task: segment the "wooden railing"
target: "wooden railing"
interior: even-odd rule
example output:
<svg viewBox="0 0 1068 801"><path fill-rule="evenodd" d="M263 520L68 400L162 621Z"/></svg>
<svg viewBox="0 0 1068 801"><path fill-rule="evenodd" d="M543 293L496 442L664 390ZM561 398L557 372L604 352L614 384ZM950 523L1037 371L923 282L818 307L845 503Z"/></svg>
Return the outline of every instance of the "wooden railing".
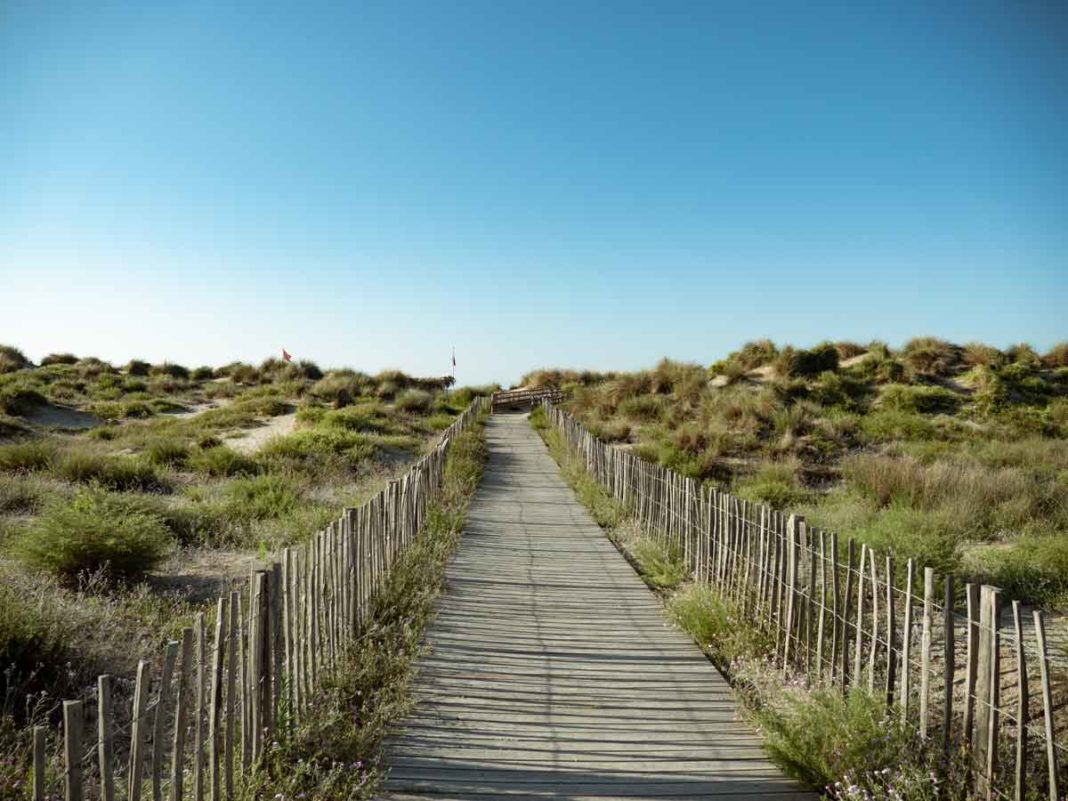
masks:
<svg viewBox="0 0 1068 801"><path fill-rule="evenodd" d="M540 388L538 389L520 389L497 392L492 394L492 410L495 412L507 409L511 410L530 409L543 402L558 403L563 399L564 395L562 390L555 388Z"/></svg>
<svg viewBox="0 0 1068 801"><path fill-rule="evenodd" d="M786 672L817 686L862 687L885 698L887 708L950 758L964 752L968 757L978 798L1061 798L1068 686L1053 683L1043 612L1005 601L999 588L960 582L907 560L903 575L892 554L880 554L850 538L842 545L837 534L809 527L802 518L713 489L618 447L606 446L565 410L545 404L548 417L600 484L635 516L643 529L680 553L696 581L704 583L741 608L744 619L765 630L775 645L775 661Z"/></svg>
<svg viewBox="0 0 1068 801"><path fill-rule="evenodd" d="M63 702L62 754L49 754L48 731L39 725L33 732L32 798L37 801L58 797L47 776L62 777L65 801L139 799L151 792L151 799L232 799L244 776L251 775L281 729L303 719L323 675L332 669L366 624L372 597L384 584L397 557L406 550L425 522L429 503L440 493L446 457L453 438L470 427L489 402L480 396L444 431L437 445L407 472L359 508L350 508L305 544L285 549L282 560L252 574L245 592L234 591L218 599L213 628L208 628L201 612L193 627L183 629L180 641L167 642L161 654L139 662L129 704L116 702L116 693L127 690L127 682L100 675L95 696Z"/></svg>

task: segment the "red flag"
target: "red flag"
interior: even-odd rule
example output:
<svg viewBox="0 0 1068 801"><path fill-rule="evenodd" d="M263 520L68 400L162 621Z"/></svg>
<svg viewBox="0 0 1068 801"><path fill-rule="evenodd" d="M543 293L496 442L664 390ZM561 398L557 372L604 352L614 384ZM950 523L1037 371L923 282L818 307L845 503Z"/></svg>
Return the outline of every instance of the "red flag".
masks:
<svg viewBox="0 0 1068 801"><path fill-rule="evenodd" d="M290 362L292 358L290 353L289 354L283 347L282 352L282 356L285 362Z"/></svg>

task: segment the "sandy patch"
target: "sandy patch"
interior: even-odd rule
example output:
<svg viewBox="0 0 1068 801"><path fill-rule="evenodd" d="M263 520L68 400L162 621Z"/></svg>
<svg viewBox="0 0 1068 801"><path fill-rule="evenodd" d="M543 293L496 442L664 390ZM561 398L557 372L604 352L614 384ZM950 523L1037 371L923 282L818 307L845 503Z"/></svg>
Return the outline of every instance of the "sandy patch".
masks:
<svg viewBox="0 0 1068 801"><path fill-rule="evenodd" d="M275 437L288 435L294 431L296 426L296 413L292 412L267 419L262 424L255 428L247 429L224 436L224 443L236 451L245 454L252 454L256 452L269 440Z"/></svg>
<svg viewBox="0 0 1068 801"><path fill-rule="evenodd" d="M167 412L167 416L179 419L187 419L196 417L205 412L213 409L222 408L230 404L233 399L223 398L194 404L181 411Z"/></svg>
<svg viewBox="0 0 1068 801"><path fill-rule="evenodd" d="M36 405L31 412L25 415L23 419L32 424L47 428L67 430L87 430L95 428L102 424L100 420L92 415L67 406L51 404Z"/></svg>

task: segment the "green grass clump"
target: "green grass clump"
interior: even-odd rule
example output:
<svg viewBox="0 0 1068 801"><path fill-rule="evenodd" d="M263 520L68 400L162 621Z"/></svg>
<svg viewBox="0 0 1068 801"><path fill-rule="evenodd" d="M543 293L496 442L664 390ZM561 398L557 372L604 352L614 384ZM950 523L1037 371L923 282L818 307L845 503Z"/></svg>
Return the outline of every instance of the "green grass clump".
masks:
<svg viewBox="0 0 1068 801"><path fill-rule="evenodd" d="M781 510L804 503L811 497L811 493L800 484L799 477L799 463L795 461L764 462L755 474L741 479L734 484L734 491L739 497L764 503Z"/></svg>
<svg viewBox="0 0 1068 801"><path fill-rule="evenodd" d="M57 457L57 450L52 441L45 439L29 439L19 442L0 446L0 470L15 472L28 472L45 470L49 469Z"/></svg>
<svg viewBox="0 0 1068 801"><path fill-rule="evenodd" d="M909 340L902 349L902 356L907 366L915 373L923 375L944 376L951 374L961 361L962 349L944 340L932 337L920 337Z"/></svg>
<svg viewBox="0 0 1068 801"><path fill-rule="evenodd" d="M427 391L416 389L409 389L404 392L396 399L395 403L396 409L413 414L429 414L433 401L433 396Z"/></svg>
<svg viewBox="0 0 1068 801"><path fill-rule="evenodd" d="M301 494L293 481L279 475L262 475L235 479L227 484L225 488L223 508L225 515L231 519L240 521L275 519L280 518L293 512L301 501Z"/></svg>
<svg viewBox="0 0 1068 801"><path fill-rule="evenodd" d="M100 572L109 576L125 579L134 578L153 568L170 550L171 541L166 525L159 517L144 510L140 504L106 492L95 490L81 492L71 501L53 501L36 519L15 546L17 556L31 568L44 570L66 578L71 578L83 573Z"/></svg>
<svg viewBox="0 0 1068 801"><path fill-rule="evenodd" d="M29 513L35 511L42 503L47 493L39 479L24 475L10 475L0 474L0 514L9 513Z"/></svg>
<svg viewBox="0 0 1068 801"><path fill-rule="evenodd" d="M18 371L31 366L31 363L19 349L5 345L0 345L0 373L9 373Z"/></svg>
<svg viewBox="0 0 1068 801"><path fill-rule="evenodd" d="M11 698L31 676L66 661L67 653L64 623L43 606L28 600L13 586L0 581L0 665L5 666L0 672L0 698ZM2 710L0 714L0 727L4 723L3 719L8 710ZM16 715L23 710L9 710Z"/></svg>
<svg viewBox="0 0 1068 801"><path fill-rule="evenodd" d="M727 670L739 660L760 660L774 647L774 641L750 621L743 619L737 608L726 601L709 586L697 584L688 584L668 599L667 604L668 613L677 626L688 633L712 658L721 669Z"/></svg>
<svg viewBox="0 0 1068 801"><path fill-rule="evenodd" d="M1008 547L983 550L974 558L975 569L986 582L1003 588L1009 598L1025 599L1040 604L1062 606L1068 602L1068 540L1062 533L1021 537Z"/></svg>
<svg viewBox="0 0 1068 801"><path fill-rule="evenodd" d="M881 408L908 413L932 414L941 413L951 414L958 410L963 402L963 398L956 393L941 387L929 386L911 386L899 384L891 384L883 388L878 401Z"/></svg>
<svg viewBox="0 0 1068 801"><path fill-rule="evenodd" d="M287 436L275 438L267 442L260 451L260 458L267 461L276 460L287 460L298 463L304 463L322 457L343 457L349 464L356 464L374 457L377 447L374 441L366 435L352 431L333 429L309 429L295 432Z"/></svg>
<svg viewBox="0 0 1068 801"><path fill-rule="evenodd" d="M657 541L647 537L641 537L627 543L626 549L639 568L639 573L647 585L656 590L670 590L679 586L688 578L688 570L680 549Z"/></svg>
<svg viewBox="0 0 1068 801"><path fill-rule="evenodd" d="M193 449L187 456L187 464L192 470L216 477L225 477L255 475L259 470L259 466L256 461L224 445L218 444L210 447Z"/></svg>
<svg viewBox="0 0 1068 801"><path fill-rule="evenodd" d="M178 439L160 439L151 443L145 448L144 455L147 461L154 465L164 467L184 467L192 454L190 447Z"/></svg>
<svg viewBox="0 0 1068 801"><path fill-rule="evenodd" d="M56 475L72 482L87 484L95 484L108 489L120 491L165 492L170 490L170 481L158 467L141 457L102 454L86 451L73 451L64 455L52 470Z"/></svg>
<svg viewBox="0 0 1068 801"><path fill-rule="evenodd" d="M838 351L833 344L824 343L811 349L796 349L787 345L778 355L773 362L777 374L782 377L814 377L824 372L837 370L839 362Z"/></svg>

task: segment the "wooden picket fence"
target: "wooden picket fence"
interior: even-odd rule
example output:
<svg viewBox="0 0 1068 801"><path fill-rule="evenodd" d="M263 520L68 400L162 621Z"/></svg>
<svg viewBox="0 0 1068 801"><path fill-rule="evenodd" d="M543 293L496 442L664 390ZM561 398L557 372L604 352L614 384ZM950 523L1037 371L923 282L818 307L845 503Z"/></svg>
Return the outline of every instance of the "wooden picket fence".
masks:
<svg viewBox="0 0 1068 801"><path fill-rule="evenodd" d="M89 799L173 801L233 798L238 782L254 773L279 730L301 721L323 674L332 669L347 647L359 636L370 609L370 601L424 523L428 506L441 489L446 456L452 439L471 426L490 400L480 396L446 429L437 445L405 474L359 508L351 508L302 546L285 549L282 560L252 574L246 592L234 591L218 599L211 637L202 612L178 640L166 643L160 658L139 661L130 705L120 710L112 700L117 678L100 675L94 697L63 702L61 773L65 801ZM56 797L48 792L47 730L34 728L32 799L39 801ZM86 726L91 715L96 726Z"/></svg>
<svg viewBox="0 0 1068 801"><path fill-rule="evenodd" d="M1060 801L1068 687L1052 679L1043 612L1006 602L999 588L958 582L912 562L898 566L892 554L878 554L863 544L806 525L805 520L712 488L597 439L566 411L545 402L547 417L601 485L634 514L643 530L679 551L696 581L705 582L742 609L743 618L764 629L775 644L775 659L786 673L804 677L811 685L860 686L885 698L888 711L914 727L919 736L942 749L946 758L966 754L977 798L1041 798Z"/></svg>

